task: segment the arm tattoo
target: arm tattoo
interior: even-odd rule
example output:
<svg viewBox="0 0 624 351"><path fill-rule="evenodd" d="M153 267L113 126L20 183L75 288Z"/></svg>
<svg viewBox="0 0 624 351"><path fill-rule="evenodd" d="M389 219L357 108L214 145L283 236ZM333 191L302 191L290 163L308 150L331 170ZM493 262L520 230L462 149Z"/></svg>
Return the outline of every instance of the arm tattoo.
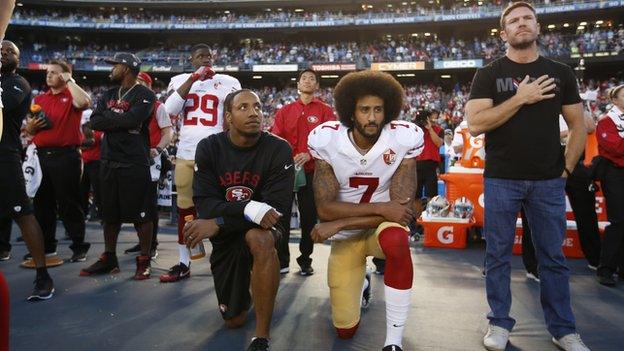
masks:
<svg viewBox="0 0 624 351"><path fill-rule="evenodd" d="M395 172L391 180L390 191L390 200L403 200L409 197L413 202L416 188L416 158L410 158L408 159L403 159L397 170Z"/></svg>
<svg viewBox="0 0 624 351"><path fill-rule="evenodd" d="M315 160L315 171L313 181L313 187L315 200L317 207L322 206L322 205L335 200L338 194L339 188L339 184L335 176L333 169L329 163L321 160Z"/></svg>

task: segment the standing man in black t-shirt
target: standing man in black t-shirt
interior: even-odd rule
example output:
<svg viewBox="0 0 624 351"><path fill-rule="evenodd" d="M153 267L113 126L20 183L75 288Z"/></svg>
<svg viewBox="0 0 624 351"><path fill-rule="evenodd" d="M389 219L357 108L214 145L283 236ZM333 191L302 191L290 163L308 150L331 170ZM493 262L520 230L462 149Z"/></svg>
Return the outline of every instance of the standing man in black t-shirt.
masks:
<svg viewBox="0 0 624 351"><path fill-rule="evenodd" d="M135 55L128 53L118 53L106 63L112 64L111 80L121 85L107 91L100 99L90 119L92 129L105 132L102 142L100 174L101 178L101 189L102 217L104 229L105 251L97 262L81 271L80 276L114 273L119 271L116 249L117 240L122 223L134 223L138 232L141 254L137 258L137 268L133 279L142 280L150 278L150 248L152 237L152 222L155 199L149 188L151 180L149 169L149 122L156 98L152 90L136 82L141 62Z"/></svg>
<svg viewBox="0 0 624 351"><path fill-rule="evenodd" d="M288 228L292 203L292 187L294 183L294 162L290 146L285 140L261 131L262 112L259 97L250 90L244 89L229 94L224 102L224 115L230 127L227 131L212 135L198 143L195 158L195 174L193 178L193 199L199 218L185 225L184 232L186 246L193 247L204 238L209 238L213 246L210 260L220 311L228 328L239 328L245 323L252 299L256 314L255 334L247 351L261 351L269 349L270 324L279 282L280 266L275 245Z"/></svg>
<svg viewBox="0 0 624 351"><path fill-rule="evenodd" d="M502 39L507 43L507 54L477 71L472 84L470 99L465 109L470 133L474 136L486 133L486 164L484 174L486 261L486 292L491 311L488 315L489 327L483 341L487 350L504 350L515 321L509 316L511 305L510 278L510 263L515 234L516 219L522 205L530 225L539 265L541 300L546 323L555 344L566 350L588 350L576 332L575 321L570 302L569 271L561 248L566 229L565 208L565 190L566 178L574 168L585 145L586 133L581 102L574 74L570 67L540 56L537 41L540 29L534 8L526 2L514 2L503 11L500 22ZM567 146L564 153L560 146L558 117L561 112L569 127Z"/></svg>
<svg viewBox="0 0 624 351"><path fill-rule="evenodd" d="M24 78L16 73L19 62L20 51L12 41L2 41L1 77L3 113L2 135L0 142L0 221L8 217L13 218L20 228L22 235L33 258L37 272L34 291L28 299L32 301L51 298L54 291L53 282L48 274L45 263L43 239L43 233L34 215L34 209L31 202L26 193L24 177L22 171L22 148L20 133L22 122L29 110L31 94L31 87ZM0 242L0 250L4 250L3 245L7 246L10 251L9 237L4 237Z"/></svg>

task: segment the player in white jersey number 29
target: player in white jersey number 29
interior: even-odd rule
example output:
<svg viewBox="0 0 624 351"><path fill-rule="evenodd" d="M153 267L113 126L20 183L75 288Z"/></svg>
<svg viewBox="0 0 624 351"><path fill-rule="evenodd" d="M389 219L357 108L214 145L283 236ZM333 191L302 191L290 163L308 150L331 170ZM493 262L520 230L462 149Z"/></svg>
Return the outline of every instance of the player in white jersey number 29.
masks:
<svg viewBox="0 0 624 351"><path fill-rule="evenodd" d="M223 103L228 94L241 88L240 82L232 76L221 74L215 74L211 67L212 63L212 53L210 47L205 44L197 44L191 50L191 62L196 71L192 73L180 74L172 78L168 88L168 97L165 104L168 113L173 116L180 116L181 124L178 137L179 141L176 157L175 182L177 194L179 263L170 268L169 272L160 277L160 282L174 282L190 277L190 255L188 249L184 244L183 229L185 223L189 216L196 218L196 211L193 202L192 186L195 161L195 153L198 143L203 139L224 130Z"/></svg>

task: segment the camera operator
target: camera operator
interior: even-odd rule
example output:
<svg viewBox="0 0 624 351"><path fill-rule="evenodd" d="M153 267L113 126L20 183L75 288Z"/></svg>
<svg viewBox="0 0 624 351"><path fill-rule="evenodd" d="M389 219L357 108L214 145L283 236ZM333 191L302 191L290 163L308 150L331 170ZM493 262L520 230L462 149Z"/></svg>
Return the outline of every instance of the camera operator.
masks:
<svg viewBox="0 0 624 351"><path fill-rule="evenodd" d="M417 157L417 182L416 193L418 197L422 196L424 188L424 196L430 199L438 194L437 175L438 166L441 160L440 158L439 149L443 142L443 129L436 124L437 113L433 113L429 110L419 109L414 119L414 123L418 125L424 132L424 148L420 156Z"/></svg>

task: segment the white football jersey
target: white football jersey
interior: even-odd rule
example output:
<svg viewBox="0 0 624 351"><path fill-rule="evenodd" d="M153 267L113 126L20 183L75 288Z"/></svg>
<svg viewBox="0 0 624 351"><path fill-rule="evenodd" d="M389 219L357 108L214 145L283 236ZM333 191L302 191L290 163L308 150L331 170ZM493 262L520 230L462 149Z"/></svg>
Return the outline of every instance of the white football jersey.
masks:
<svg viewBox="0 0 624 351"><path fill-rule="evenodd" d="M337 121L330 121L316 127L309 135L308 144L311 155L315 158L330 163L340 187L337 200L352 203L385 202L390 201L389 189L392 177L404 158L416 158L422 151L424 147L423 131L413 123L402 121L393 121L384 126L377 142L365 155L361 155L349 139L348 128ZM342 240L362 233L364 230L344 230L333 236L333 240Z"/></svg>
<svg viewBox="0 0 624 351"><path fill-rule="evenodd" d="M219 132L223 131L223 103L227 95L232 92L241 89L241 84L237 79L231 76L222 74L216 74L213 78L203 81L197 81L192 85L183 107L180 111L168 111L173 115L179 115L181 119L181 125L179 133L179 142L176 157L187 160L194 160L197 145L202 139ZM167 92L178 89L189 77L190 72L172 77Z"/></svg>

